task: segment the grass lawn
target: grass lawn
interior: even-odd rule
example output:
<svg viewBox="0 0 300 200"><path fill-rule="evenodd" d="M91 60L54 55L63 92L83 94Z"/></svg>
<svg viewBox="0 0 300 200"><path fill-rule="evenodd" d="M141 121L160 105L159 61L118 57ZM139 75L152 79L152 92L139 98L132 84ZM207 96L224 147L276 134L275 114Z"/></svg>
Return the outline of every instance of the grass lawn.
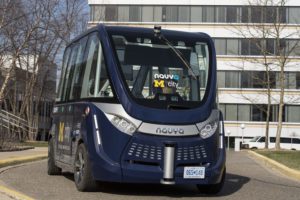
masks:
<svg viewBox="0 0 300 200"><path fill-rule="evenodd" d="M27 141L20 143L21 145L26 146L41 147L48 147L48 142L46 141Z"/></svg>
<svg viewBox="0 0 300 200"><path fill-rule="evenodd" d="M264 150L258 150L260 151L255 151L258 153L269 158L274 160L287 166L293 169L300 170L300 151L276 151L272 150L268 151Z"/></svg>

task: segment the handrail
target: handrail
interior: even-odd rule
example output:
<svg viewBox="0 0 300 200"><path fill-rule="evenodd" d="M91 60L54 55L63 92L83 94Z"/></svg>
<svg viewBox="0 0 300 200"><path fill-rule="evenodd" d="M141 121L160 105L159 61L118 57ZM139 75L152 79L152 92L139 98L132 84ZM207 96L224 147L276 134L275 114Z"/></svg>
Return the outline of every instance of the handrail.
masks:
<svg viewBox="0 0 300 200"><path fill-rule="evenodd" d="M11 126L13 126L21 129L30 133L36 133L38 130L38 128L33 126L29 126L27 121L24 119L9 112L4 110L0 109L0 116L2 123L0 123L0 127L1 126L8 129Z"/></svg>

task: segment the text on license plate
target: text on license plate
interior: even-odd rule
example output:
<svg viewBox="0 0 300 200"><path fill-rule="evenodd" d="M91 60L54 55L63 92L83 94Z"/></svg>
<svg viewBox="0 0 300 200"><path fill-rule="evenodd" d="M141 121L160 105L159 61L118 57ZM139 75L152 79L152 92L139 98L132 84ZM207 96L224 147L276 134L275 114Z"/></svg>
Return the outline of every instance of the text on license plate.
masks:
<svg viewBox="0 0 300 200"><path fill-rule="evenodd" d="M192 178L204 179L205 177L205 167L184 167L184 176L183 176L185 179Z"/></svg>

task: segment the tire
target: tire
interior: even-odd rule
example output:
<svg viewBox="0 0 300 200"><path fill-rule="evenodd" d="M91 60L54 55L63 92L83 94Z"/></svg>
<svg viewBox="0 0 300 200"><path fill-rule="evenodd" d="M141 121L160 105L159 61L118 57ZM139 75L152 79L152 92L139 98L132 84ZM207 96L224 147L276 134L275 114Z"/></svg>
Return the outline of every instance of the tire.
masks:
<svg viewBox="0 0 300 200"><path fill-rule="evenodd" d="M225 168L222 175L221 182L216 184L202 185L197 185L197 187L199 191L200 192L206 194L212 195L217 194L221 191L224 185L226 174L226 168Z"/></svg>
<svg viewBox="0 0 300 200"><path fill-rule="evenodd" d="M47 169L48 175L60 175L62 170L62 169L58 167L55 165L54 150L53 138L50 138L48 148L48 162Z"/></svg>
<svg viewBox="0 0 300 200"><path fill-rule="evenodd" d="M91 169L91 163L89 159L88 153L83 143L79 145L76 153L74 165L74 179L76 187L78 191L89 191L95 188L96 187L96 183L92 176Z"/></svg>

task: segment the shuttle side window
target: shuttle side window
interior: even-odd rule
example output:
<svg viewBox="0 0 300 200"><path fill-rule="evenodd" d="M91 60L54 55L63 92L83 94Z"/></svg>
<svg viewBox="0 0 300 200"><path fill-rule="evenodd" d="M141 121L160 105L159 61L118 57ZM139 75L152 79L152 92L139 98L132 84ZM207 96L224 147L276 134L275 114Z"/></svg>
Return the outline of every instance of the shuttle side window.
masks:
<svg viewBox="0 0 300 200"><path fill-rule="evenodd" d="M84 53L85 48L87 41L87 37L85 37L80 41L78 49L79 48L76 59L75 63L74 74L72 78L71 89L69 97L70 100L77 99L81 98L80 97L81 88L82 84L82 72L84 69L83 65L85 64Z"/></svg>
<svg viewBox="0 0 300 200"><path fill-rule="evenodd" d="M71 59L68 65L68 67L66 72L66 76L65 80L66 82L64 90L63 100L66 101L68 100L68 98L71 88L71 83L72 81L75 68L76 57L77 57L78 52L79 48L79 44L77 42L72 48Z"/></svg>
<svg viewBox="0 0 300 200"><path fill-rule="evenodd" d="M63 90L65 82L65 78L66 70L68 64L69 56L70 58L71 49L69 46L65 51L63 58L63 62L61 72L61 74L59 86L58 96L56 100L56 101L60 101L62 100Z"/></svg>
<svg viewBox="0 0 300 200"><path fill-rule="evenodd" d="M98 38L96 33L95 33L90 36L86 49L87 56L86 57L86 63L81 93L81 98L102 97L113 97L112 89L111 89L109 80L107 75L105 62L101 44Z"/></svg>

